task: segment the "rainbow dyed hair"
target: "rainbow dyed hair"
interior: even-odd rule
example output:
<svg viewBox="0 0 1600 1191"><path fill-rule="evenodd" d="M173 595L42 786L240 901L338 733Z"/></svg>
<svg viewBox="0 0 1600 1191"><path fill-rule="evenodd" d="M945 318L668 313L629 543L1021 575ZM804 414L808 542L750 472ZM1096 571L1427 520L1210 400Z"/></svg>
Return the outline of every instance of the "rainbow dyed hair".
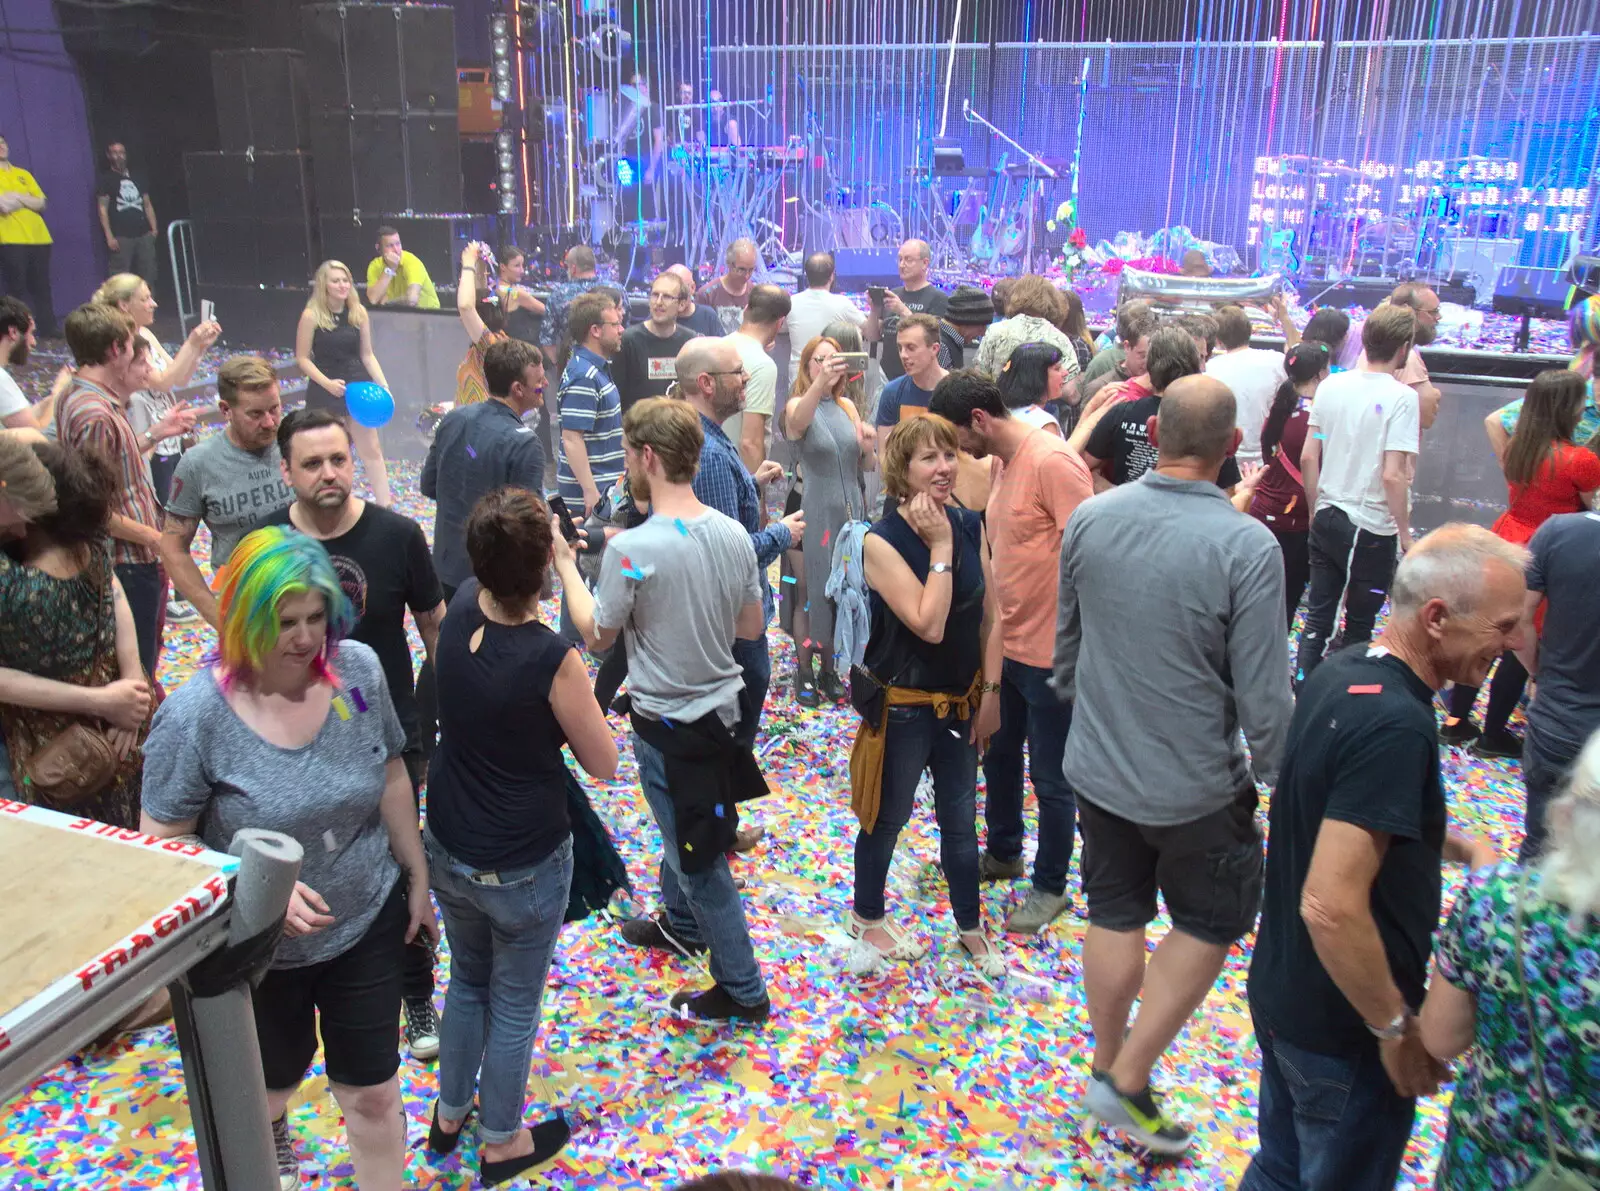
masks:
<svg viewBox="0 0 1600 1191"><path fill-rule="evenodd" d="M1593 379L1595 375L1596 353L1600 346L1600 296L1591 296L1573 307L1570 315L1569 328L1570 343L1574 353L1570 368L1589 379Z"/></svg>
<svg viewBox="0 0 1600 1191"><path fill-rule="evenodd" d="M286 597L317 591L326 598L328 611L327 636L323 652L312 665L319 676L337 684L333 666L339 644L355 625L355 614L350 601L343 591L326 550L318 540L283 526L268 526L249 533L236 546L223 570L218 598L222 624L216 658L223 688L258 671L279 637L278 605Z"/></svg>

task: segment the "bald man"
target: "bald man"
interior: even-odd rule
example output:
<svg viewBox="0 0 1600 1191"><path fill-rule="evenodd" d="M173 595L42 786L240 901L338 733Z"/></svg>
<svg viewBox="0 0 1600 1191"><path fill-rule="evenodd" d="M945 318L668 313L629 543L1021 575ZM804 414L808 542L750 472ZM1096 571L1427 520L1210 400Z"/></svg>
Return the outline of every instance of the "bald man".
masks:
<svg viewBox="0 0 1600 1191"><path fill-rule="evenodd" d="M701 288L695 296L696 303L716 311L724 333L731 333L739 327L750 298L753 278L759 263L756 245L749 238L739 238L730 243L724 253L725 269L723 276Z"/></svg>
<svg viewBox="0 0 1600 1191"><path fill-rule="evenodd" d="M941 319L948 313L948 295L931 284L928 278L931 264L931 248L924 240L911 239L901 243L896 263L903 286L885 293L882 309L874 309L863 330L866 339L885 341L880 360L885 381L904 375L904 367L896 349L900 319L913 314L926 313Z"/></svg>
<svg viewBox="0 0 1600 1191"><path fill-rule="evenodd" d="M1169 1117L1151 1092L1150 1071L1214 984L1230 945L1253 930L1262 887L1262 842L1255 825L1256 781L1274 782L1291 717L1281 551L1269 529L1233 508L1217 479L1240 439L1233 393L1214 378L1191 374L1168 384L1149 432L1159 451L1154 469L1079 506L1068 523L1062 550L1054 681L1059 696L1076 700L1062 770L1076 794L1084 844L1081 870L1090 923L1082 956L1095 1049L1085 1111L1158 1154L1181 1154L1193 1141L1189 1127ZM1155 916L1159 891L1174 925L1146 962L1145 929ZM1142 989L1142 1004L1129 1029L1129 1014Z"/></svg>
<svg viewBox="0 0 1600 1191"><path fill-rule="evenodd" d="M725 332L715 310L697 305L694 297L698 283L694 273L686 264L672 264L664 271L679 278L685 285L687 296L680 300L678 311L678 325L692 330L696 335L709 336L719 336Z"/></svg>

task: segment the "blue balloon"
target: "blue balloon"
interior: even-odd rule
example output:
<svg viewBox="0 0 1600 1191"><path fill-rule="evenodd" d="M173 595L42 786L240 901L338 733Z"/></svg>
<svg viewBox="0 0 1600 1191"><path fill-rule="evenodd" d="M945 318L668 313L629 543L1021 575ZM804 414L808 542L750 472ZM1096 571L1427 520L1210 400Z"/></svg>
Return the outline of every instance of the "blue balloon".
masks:
<svg viewBox="0 0 1600 1191"><path fill-rule="evenodd" d="M389 391L371 380L347 383L345 394L345 401L349 415L356 423L369 428L378 428L388 424L395 412L395 402Z"/></svg>

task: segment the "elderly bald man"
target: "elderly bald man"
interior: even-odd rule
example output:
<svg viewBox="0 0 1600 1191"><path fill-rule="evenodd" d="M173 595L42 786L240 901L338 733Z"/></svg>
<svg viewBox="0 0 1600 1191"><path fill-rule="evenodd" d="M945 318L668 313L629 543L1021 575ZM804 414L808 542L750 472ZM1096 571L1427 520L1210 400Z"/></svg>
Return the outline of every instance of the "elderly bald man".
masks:
<svg viewBox="0 0 1600 1191"><path fill-rule="evenodd" d="M1079 506L1068 523L1062 553L1054 679L1058 695L1076 700L1062 770L1077 795L1083 846L1081 867L1090 923L1082 956L1095 1049L1085 1109L1103 1124L1162 1154L1179 1154L1191 1144L1191 1129L1167 1116L1149 1087L1152 1067L1202 1001L1220 972L1229 947L1253 929L1263 880L1262 840L1255 823L1256 781L1274 781L1291 715L1281 552L1270 530L1232 507L1217 478L1239 441L1232 391L1211 378L1195 374L1168 384L1150 433L1159 451L1154 469ZM1146 963L1146 927L1156 914L1159 891L1174 925ZM1142 1005L1129 1030L1129 1014L1142 989Z"/></svg>
<svg viewBox="0 0 1600 1191"><path fill-rule="evenodd" d="M756 245L749 238L739 238L728 244L724 254L725 271L723 275L701 288L695 295L696 302L715 311L725 333L733 333L741 323L744 310L749 304L754 276L760 264Z"/></svg>
<svg viewBox="0 0 1600 1191"><path fill-rule="evenodd" d="M1280 782L1272 798L1264 907L1247 989L1262 1058L1258 1121L1260 1148L1240 1185L1241 1191L1393 1188L1412 1129L1416 1096L1433 1094L1449 1072L1428 1052L1418 1022L1442 900L1442 862L1455 861L1476 869L1498 862L1493 846L1451 832L1441 773L1434 695L1447 681L1479 685L1498 655L1524 646L1528 552L1481 527L1451 523L1432 532L1406 553L1395 572L1389 618L1377 639L1342 650L1320 665L1300 689Z"/></svg>

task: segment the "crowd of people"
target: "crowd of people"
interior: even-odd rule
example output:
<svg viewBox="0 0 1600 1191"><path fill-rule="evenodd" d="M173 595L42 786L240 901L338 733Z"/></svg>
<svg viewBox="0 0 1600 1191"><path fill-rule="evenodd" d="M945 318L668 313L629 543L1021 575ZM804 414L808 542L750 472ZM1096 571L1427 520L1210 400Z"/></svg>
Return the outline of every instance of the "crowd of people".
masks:
<svg viewBox="0 0 1600 1191"><path fill-rule="evenodd" d="M659 838L659 910L619 921L627 944L680 959L707 955L712 983L671 998L687 1018L759 1025L774 1006L729 857L761 844L749 809L770 790L757 754L771 678L774 617L795 640L794 707L848 701L859 719L848 766L855 832L847 973L922 962L931 943L896 920L887 876L927 775L958 954L1002 993L1018 969L1001 938L1042 932L1072 907L1075 853L1087 918L1081 969L1092 1039L1084 1113L1157 1155L1183 1154L1195 1137L1153 1084L1162 1057L1206 998L1231 947L1257 931L1247 990L1260 1054L1259 1149L1242 1185L1251 1191L1393 1186L1416 1110L1460 1062L1440 1186L1522 1188L1544 1169L1600 1175L1596 953L1600 943L1600 442L1593 390L1600 298L1573 308L1571 368L1543 373L1485 427L1507 478L1509 508L1496 524L1412 531L1411 480L1441 398L1420 355L1441 315L1432 289L1404 284L1360 322L1322 310L1301 330L1275 305L1287 350L1251 346L1258 320L1237 305L1181 318L1129 301L1097 344L1075 296L1039 276L946 294L929 281L927 244L900 246L901 286L860 307L832 293L832 258L812 255L799 294L757 281L754 245L732 244L725 273L699 289L679 265L655 277L639 324L581 247L546 298L523 287L521 252L465 249L455 294L470 346L420 476L434 532L395 511L378 435L350 418L348 385L383 380L366 305L439 302L427 272L382 228L364 289L340 261L320 266L295 338L307 399L285 416L277 373L261 357L233 356L217 372L220 430L196 440L194 412L172 399L221 329L203 322L172 357L155 341L149 285L117 274L63 323L74 366L36 406L0 371L0 714L10 795L225 851L238 828L273 828L301 841L306 857L255 1012L283 1191L301 1177L285 1109L321 1047L362 1189L398 1189L407 1154L396 1039L439 1072L427 1147L448 1154L476 1115L480 1177L491 1186L547 1163L570 1139L559 1110L528 1126L528 1072L562 923L610 909L629 878L579 775L614 777L623 727ZM1440 739L1524 762L1525 839L1514 862L1450 822ZM217 632L216 654L165 698L158 680L169 586ZM33 763L74 723L104 734L115 771L43 786ZM0 363L23 364L37 332L27 305L0 297ZM1029 890L1002 924L983 921L981 883L1026 880ZM435 1003L436 904L451 957L442 1018ZM1441 930L1445 864L1471 872ZM782 401L773 346L787 326L793 377ZM1024 767L1037 801L1037 841L1028 860ZM1520 741L1508 721L1526 685L1537 684ZM192 552L201 524L210 531L209 579ZM424 645L420 672L407 645L408 615ZM1483 728L1471 716L1492 669ZM1172 928L1149 944L1162 901ZM539 610L559 587L558 624ZM373 499L355 495L359 458Z"/></svg>

